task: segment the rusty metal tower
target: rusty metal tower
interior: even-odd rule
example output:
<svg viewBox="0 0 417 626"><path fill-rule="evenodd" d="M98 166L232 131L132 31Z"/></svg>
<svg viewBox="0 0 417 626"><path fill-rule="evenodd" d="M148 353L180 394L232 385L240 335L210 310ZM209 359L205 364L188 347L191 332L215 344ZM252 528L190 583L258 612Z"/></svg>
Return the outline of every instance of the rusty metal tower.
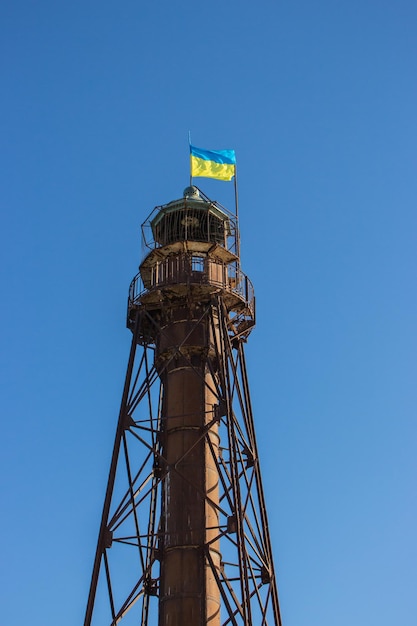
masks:
<svg viewBox="0 0 417 626"><path fill-rule="evenodd" d="M255 303L252 283L240 270L238 225L236 216L194 187L187 187L182 198L156 208L142 227L145 256L129 289L127 325L132 332L132 341L104 504L84 626L138 625L143 626L281 626L280 613L245 362L244 345L255 322Z"/></svg>

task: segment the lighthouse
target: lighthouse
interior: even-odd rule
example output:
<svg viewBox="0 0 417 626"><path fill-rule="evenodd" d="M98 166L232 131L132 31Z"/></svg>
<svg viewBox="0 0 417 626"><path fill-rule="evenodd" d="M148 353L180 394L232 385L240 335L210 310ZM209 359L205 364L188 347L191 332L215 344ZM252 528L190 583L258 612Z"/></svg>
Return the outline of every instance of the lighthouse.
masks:
<svg viewBox="0 0 417 626"><path fill-rule="evenodd" d="M182 197L155 208L142 226L143 259L128 291L127 326L133 334L99 532L84 625L139 624L143 626L241 626L281 625L276 581L245 358L244 347L255 324L255 298L252 283L241 270L238 217L196 187L186 187Z"/></svg>

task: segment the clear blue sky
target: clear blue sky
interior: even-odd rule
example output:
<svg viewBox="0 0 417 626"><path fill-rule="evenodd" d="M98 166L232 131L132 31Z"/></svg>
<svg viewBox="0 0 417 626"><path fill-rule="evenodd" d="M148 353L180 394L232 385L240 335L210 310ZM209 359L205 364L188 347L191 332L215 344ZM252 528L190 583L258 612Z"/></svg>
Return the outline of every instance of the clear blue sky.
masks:
<svg viewBox="0 0 417 626"><path fill-rule="evenodd" d="M1 74L1 244L2 288L1 360L2 450L0 465L2 556L0 566L1 623L10 626L72 626L82 623L130 340L124 325L127 290L141 257L140 225L154 206L180 197L188 181L188 129L196 145L210 149L235 148L238 161L243 269L256 285L257 325L246 348L284 626L415 626L417 610L416 392L417 94L417 4L410 0L333 0L170 2L13 0L0 8ZM233 184L200 179L200 186L208 195L232 208Z"/></svg>

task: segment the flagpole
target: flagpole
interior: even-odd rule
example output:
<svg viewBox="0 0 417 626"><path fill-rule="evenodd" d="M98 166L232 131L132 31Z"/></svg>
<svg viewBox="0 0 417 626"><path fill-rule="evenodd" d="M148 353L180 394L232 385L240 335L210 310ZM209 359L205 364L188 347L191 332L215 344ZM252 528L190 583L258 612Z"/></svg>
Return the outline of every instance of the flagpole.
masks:
<svg viewBox="0 0 417 626"><path fill-rule="evenodd" d="M240 233L239 229L238 210L238 196L237 173L237 165L235 164L234 186L235 200L235 208L237 228L236 239L236 254L239 260L240 260Z"/></svg>
<svg viewBox="0 0 417 626"><path fill-rule="evenodd" d="M191 160L191 132L189 129L188 133L189 147L189 158L190 176L190 188L192 185L192 179Z"/></svg>

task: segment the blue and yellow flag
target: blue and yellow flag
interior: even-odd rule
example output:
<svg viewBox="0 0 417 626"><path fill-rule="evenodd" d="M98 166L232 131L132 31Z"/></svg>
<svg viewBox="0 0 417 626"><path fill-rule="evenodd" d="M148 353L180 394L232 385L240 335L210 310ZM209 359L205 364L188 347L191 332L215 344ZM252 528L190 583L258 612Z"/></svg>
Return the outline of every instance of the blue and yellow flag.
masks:
<svg viewBox="0 0 417 626"><path fill-rule="evenodd" d="M200 149L190 144L190 155L191 177L208 177L226 181L230 181L235 175L236 156L234 150L221 150L217 151Z"/></svg>

